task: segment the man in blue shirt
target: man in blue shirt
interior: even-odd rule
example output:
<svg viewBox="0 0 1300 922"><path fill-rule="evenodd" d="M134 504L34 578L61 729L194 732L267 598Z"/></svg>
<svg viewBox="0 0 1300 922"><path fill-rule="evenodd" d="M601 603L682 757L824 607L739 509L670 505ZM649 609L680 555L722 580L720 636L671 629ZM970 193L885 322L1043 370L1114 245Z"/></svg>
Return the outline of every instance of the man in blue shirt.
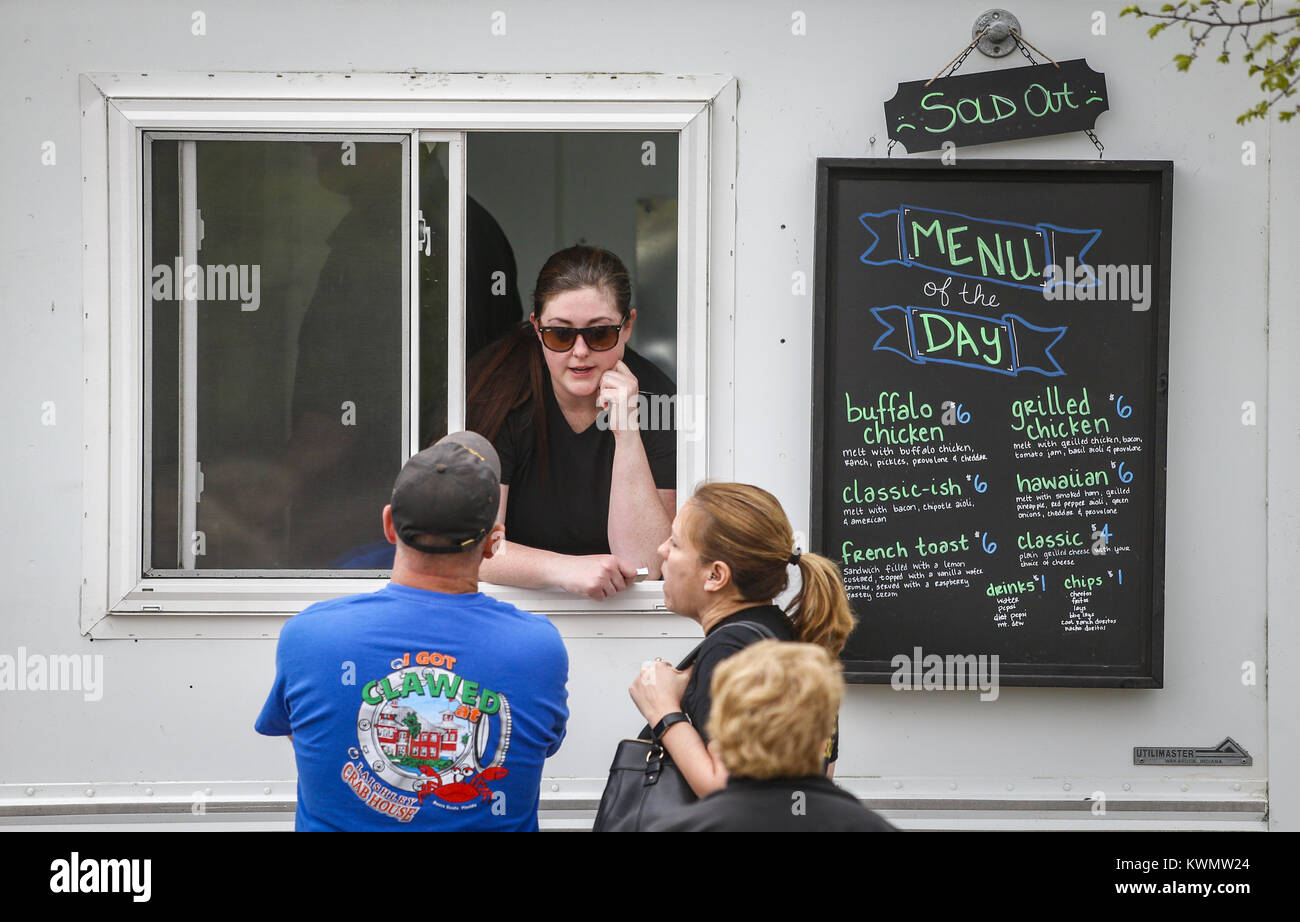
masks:
<svg viewBox="0 0 1300 922"><path fill-rule="evenodd" d="M391 504L383 509L384 534L397 548L389 585L379 591L314 604L284 624L279 638L274 685L255 726L265 735L291 735L298 771L296 830L388 830L395 829L536 831L542 762L560 748L567 719L567 653L557 630L547 619L478 593L478 567L500 544L505 528L498 524L500 462L490 442L474 432L450 434L410 459L396 478Z"/></svg>

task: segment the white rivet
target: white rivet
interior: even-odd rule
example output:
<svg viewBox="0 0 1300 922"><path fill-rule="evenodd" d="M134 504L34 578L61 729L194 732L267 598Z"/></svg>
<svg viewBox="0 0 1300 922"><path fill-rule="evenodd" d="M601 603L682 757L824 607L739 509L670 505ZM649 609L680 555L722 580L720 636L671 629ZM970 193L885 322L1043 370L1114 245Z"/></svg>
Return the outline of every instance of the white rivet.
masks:
<svg viewBox="0 0 1300 922"><path fill-rule="evenodd" d="M554 793L555 792L559 790L559 786L557 784L553 784L551 785L551 789Z"/></svg>
<svg viewBox="0 0 1300 922"><path fill-rule="evenodd" d="M263 793L266 795L270 795L272 792L272 788L269 786L265 786L263 789Z"/></svg>
<svg viewBox="0 0 1300 922"><path fill-rule="evenodd" d="M1066 792L1067 791L1071 790L1072 786L1068 781L1063 784L1063 788Z"/></svg>
<svg viewBox="0 0 1300 922"><path fill-rule="evenodd" d="M1007 784L1006 787L1006 791L1010 791L1014 790L1014 785L1012 784Z"/></svg>
<svg viewBox="0 0 1300 922"><path fill-rule="evenodd" d="M33 796L35 793L35 789L32 787L27 787L25 790L25 796Z"/></svg>
<svg viewBox="0 0 1300 922"><path fill-rule="evenodd" d="M93 789L89 788L85 792L85 797L93 797L95 793Z"/></svg>
<svg viewBox="0 0 1300 922"><path fill-rule="evenodd" d="M1189 790L1189 786L1185 784L1184 784L1180 786L1181 790L1181 791L1186 792Z"/></svg>
<svg viewBox="0 0 1300 922"><path fill-rule="evenodd" d="M205 796L212 796L212 790L209 786L209 788L205 788L204 791Z"/></svg>
<svg viewBox="0 0 1300 922"><path fill-rule="evenodd" d="M1241 787L1240 783L1234 783L1232 787L1234 791L1240 791Z"/></svg>
<svg viewBox="0 0 1300 922"><path fill-rule="evenodd" d="M154 792L152 788L150 787L145 789L146 796L153 796Z"/></svg>
<svg viewBox="0 0 1300 922"><path fill-rule="evenodd" d="M896 789L900 789L904 786L901 781L895 781L892 786Z"/></svg>
<svg viewBox="0 0 1300 922"><path fill-rule="evenodd" d="M949 785L949 789L954 791L957 790L958 786L956 783L950 783Z"/></svg>
<svg viewBox="0 0 1300 922"><path fill-rule="evenodd" d="M1127 791L1131 791L1131 784L1127 783L1126 783L1124 784L1123 785L1123 790Z"/></svg>

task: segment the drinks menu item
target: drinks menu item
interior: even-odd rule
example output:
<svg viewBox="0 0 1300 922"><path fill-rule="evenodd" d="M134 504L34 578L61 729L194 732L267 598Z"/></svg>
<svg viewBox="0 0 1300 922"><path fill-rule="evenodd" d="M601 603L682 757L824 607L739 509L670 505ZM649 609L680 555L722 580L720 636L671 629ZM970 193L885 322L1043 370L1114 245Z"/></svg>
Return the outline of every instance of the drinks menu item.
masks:
<svg viewBox="0 0 1300 922"><path fill-rule="evenodd" d="M859 625L845 652L846 676L855 681L892 681L899 656L998 657L1001 684L1159 687L1162 683L1164 511L1171 165L1163 162L1090 163L975 161L946 166L936 161L822 160L819 164L812 513L812 547L840 562Z"/></svg>

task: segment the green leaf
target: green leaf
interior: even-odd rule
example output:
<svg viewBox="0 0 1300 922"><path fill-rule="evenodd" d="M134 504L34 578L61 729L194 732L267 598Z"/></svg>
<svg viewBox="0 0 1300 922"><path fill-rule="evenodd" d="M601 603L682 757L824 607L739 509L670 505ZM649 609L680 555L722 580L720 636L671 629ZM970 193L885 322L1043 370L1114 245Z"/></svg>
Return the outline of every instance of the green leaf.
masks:
<svg viewBox="0 0 1300 922"><path fill-rule="evenodd" d="M1229 63L1230 59L1228 53L1224 52L1216 59L1222 63Z"/></svg>
<svg viewBox="0 0 1300 922"><path fill-rule="evenodd" d="M1159 23L1153 26L1148 31L1149 38L1155 38L1155 36L1168 27L1170 23L1167 22L1163 23Z"/></svg>
<svg viewBox="0 0 1300 922"><path fill-rule="evenodd" d="M1179 54L1174 56L1173 60L1179 71L1187 71L1189 68L1193 60L1191 56L1186 54Z"/></svg>

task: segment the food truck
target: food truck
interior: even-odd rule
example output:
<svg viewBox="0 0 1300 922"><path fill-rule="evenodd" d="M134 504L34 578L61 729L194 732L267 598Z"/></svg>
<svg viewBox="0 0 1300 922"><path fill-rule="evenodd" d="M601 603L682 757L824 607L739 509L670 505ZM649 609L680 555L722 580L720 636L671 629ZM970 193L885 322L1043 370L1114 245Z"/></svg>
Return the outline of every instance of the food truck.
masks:
<svg viewBox="0 0 1300 922"><path fill-rule="evenodd" d="M1028 1L1001 12L950 0L910 5L859 3L456 4L236 3L203 9L7 3L4 116L6 391L4 614L0 621L0 826L20 829L293 829L297 772L290 744L254 733L284 622L313 602L382 588L388 577L379 513L400 463L439 434L464 428L468 358L529 309L537 273L550 252L580 242L619 253L634 280L634 348L673 380L677 506L705 479L758 484L778 496L796 530L796 547L839 562L860 625L847 650L836 781L901 829L1295 830L1300 827L1300 619L1300 488L1299 262L1300 133L1272 112L1240 121L1261 95L1241 60L1176 62L1187 33L1101 6ZM590 830L616 745L644 722L626 692L644 661L681 657L699 641L700 626L667 610L662 583L650 578L600 601L571 592L483 584L483 591L551 619L569 652L569 728L541 783L542 830ZM402 758L452 759L477 747L450 706L423 721L383 711L384 740Z"/></svg>

